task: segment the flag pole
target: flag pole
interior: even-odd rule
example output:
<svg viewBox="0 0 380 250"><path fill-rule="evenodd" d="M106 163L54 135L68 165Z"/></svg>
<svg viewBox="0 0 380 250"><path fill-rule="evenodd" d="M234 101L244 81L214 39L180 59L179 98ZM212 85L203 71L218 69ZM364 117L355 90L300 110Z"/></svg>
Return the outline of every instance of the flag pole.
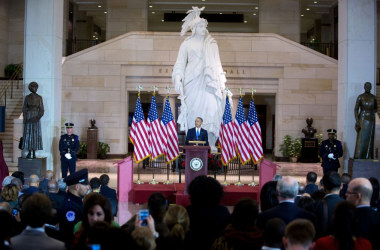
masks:
<svg viewBox="0 0 380 250"><path fill-rule="evenodd" d="M247 185L249 186L257 186L258 184L256 183L254 179L255 173L255 169L257 170L257 166L258 165L254 163L253 159L251 159L252 161L252 166L255 166L256 165L256 169L255 167L253 170L252 177L252 182ZM254 94L256 91L255 87L250 89L251 93L251 97L253 101L254 99Z"/></svg>
<svg viewBox="0 0 380 250"><path fill-rule="evenodd" d="M152 180L148 183L154 185L158 184L158 183L155 179L155 169L154 164L153 162L157 160L152 161L150 158L150 169L151 167L153 171L152 174Z"/></svg>
<svg viewBox="0 0 380 250"><path fill-rule="evenodd" d="M170 165L174 163L170 162L171 163L167 163L167 179L162 183L168 185L173 183L173 182L169 180ZM167 94L165 99L168 99L171 89L170 85L166 86L165 88L167 92ZM164 107L163 107L165 111L165 106L166 102L164 102ZM165 158L166 160L166 155L164 156Z"/></svg>
<svg viewBox="0 0 380 250"><path fill-rule="evenodd" d="M230 184L226 181L227 171L228 164L224 166L224 182L220 184L222 184L224 186L229 186Z"/></svg>
<svg viewBox="0 0 380 250"><path fill-rule="evenodd" d="M239 156L237 159L239 164L238 171L238 182L234 183L235 186L243 186L244 184L240 181L241 173L241 161L239 160Z"/></svg>
<svg viewBox="0 0 380 250"><path fill-rule="evenodd" d="M135 184L144 184L144 182L140 180L140 163L138 163L137 166L138 166L137 170L138 178L136 182L135 180Z"/></svg>

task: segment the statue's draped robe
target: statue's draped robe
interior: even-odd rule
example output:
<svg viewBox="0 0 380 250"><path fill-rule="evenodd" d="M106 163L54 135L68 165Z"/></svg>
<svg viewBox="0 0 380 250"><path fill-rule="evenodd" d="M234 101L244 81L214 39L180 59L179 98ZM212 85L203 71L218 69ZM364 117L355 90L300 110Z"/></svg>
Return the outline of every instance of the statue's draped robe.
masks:
<svg viewBox="0 0 380 250"><path fill-rule="evenodd" d="M218 136L225 105L225 95L223 91L225 87L225 83L222 78L223 70L221 65L217 43L209 34L204 41L203 47L198 47L193 43L192 36L185 39L180 48L176 62L173 71L173 83L176 75L178 75L182 78L185 99L184 100L185 105L181 105L180 114L178 118L178 122L180 126L181 131L187 131L194 126L195 117L201 117L203 121L202 127L208 131L210 145L214 145Z"/></svg>

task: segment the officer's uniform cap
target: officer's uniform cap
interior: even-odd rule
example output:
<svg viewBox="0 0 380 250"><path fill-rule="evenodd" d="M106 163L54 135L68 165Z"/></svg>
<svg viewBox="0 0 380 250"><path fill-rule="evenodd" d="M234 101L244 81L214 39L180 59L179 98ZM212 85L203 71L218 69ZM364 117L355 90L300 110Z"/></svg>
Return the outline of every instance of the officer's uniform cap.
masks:
<svg viewBox="0 0 380 250"><path fill-rule="evenodd" d="M64 178L65 183L66 181L67 186L75 185L76 184L80 184L87 185L88 183L88 169L82 169L78 171L73 173L68 176Z"/></svg>
<svg viewBox="0 0 380 250"><path fill-rule="evenodd" d="M68 128L73 128L74 126L74 124L72 123L65 123L65 127Z"/></svg>
<svg viewBox="0 0 380 250"><path fill-rule="evenodd" d="M337 131L334 129L329 129L326 131L330 134L336 134Z"/></svg>

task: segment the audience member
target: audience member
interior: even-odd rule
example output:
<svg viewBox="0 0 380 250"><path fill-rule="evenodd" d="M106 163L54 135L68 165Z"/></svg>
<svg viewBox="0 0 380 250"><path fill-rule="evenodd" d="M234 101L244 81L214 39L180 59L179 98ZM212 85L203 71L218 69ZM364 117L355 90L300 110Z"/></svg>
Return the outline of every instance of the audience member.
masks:
<svg viewBox="0 0 380 250"><path fill-rule="evenodd" d="M356 209L354 205L347 201L342 201L335 207L332 225L332 234L318 239L315 245L314 250L324 250L328 249L335 250L345 249L362 250L371 250L372 248L371 243L366 239L362 237L358 237L356 233L357 223L356 213Z"/></svg>
<svg viewBox="0 0 380 250"><path fill-rule="evenodd" d="M117 214L118 204L118 200L116 192L116 190L111 188L108 186L110 178L109 177L107 174L102 174L100 177L100 181L101 185L100 189L100 193L106 197L110 200L112 206L112 210L113 216L116 216Z"/></svg>
<svg viewBox="0 0 380 250"><path fill-rule="evenodd" d="M9 212L4 210L0 210L0 219L1 223L0 230L0 248L1 250L5 250L12 249L9 247L10 243L10 239L12 235L13 227L13 220L12 216Z"/></svg>
<svg viewBox="0 0 380 250"><path fill-rule="evenodd" d="M313 199L315 203L319 203L318 202L323 200L323 199L326 194L323 190L322 188L322 190L318 190L314 192L311 194L311 198Z"/></svg>
<svg viewBox="0 0 380 250"><path fill-rule="evenodd" d="M94 192L89 194L84 198L83 217L82 221L78 222L74 227L74 231L75 237L74 243L78 249L82 249L86 247L89 229L95 222L100 221L104 221L115 226L119 227L119 225L115 222L113 220L111 205L108 199L99 193Z"/></svg>
<svg viewBox="0 0 380 250"><path fill-rule="evenodd" d="M297 194L295 198L295 204L297 204L302 195L305 193L305 186L301 185L299 185L298 193Z"/></svg>
<svg viewBox="0 0 380 250"><path fill-rule="evenodd" d="M378 179L374 177L370 177L369 180L372 186L373 191L371 199L371 208L375 210L375 211L379 211L380 206L379 197L380 189L380 185Z"/></svg>
<svg viewBox="0 0 380 250"><path fill-rule="evenodd" d="M90 179L90 187L92 192L96 192L98 193L100 192L100 188L101 182L100 184L100 179L96 177L94 177Z"/></svg>
<svg viewBox="0 0 380 250"><path fill-rule="evenodd" d="M308 172L306 178L305 194L306 193L307 193L311 195L314 192L318 190L318 186L315 184L317 180L317 174L314 172Z"/></svg>
<svg viewBox="0 0 380 250"><path fill-rule="evenodd" d="M7 185L11 184L12 179L16 178L12 176L7 176L3 179L2 184L2 188Z"/></svg>
<svg viewBox="0 0 380 250"><path fill-rule="evenodd" d="M233 212L231 216L231 224L229 224L221 234L221 236L217 238L213 245L212 249L218 250L231 249L237 250L252 249L256 249L260 250L263 244L263 240L262 231L258 229L255 225L255 223L259 213L259 207L258 203L250 198L244 198L239 201L235 206Z"/></svg>
<svg viewBox="0 0 380 250"><path fill-rule="evenodd" d="M275 174L274 178L273 176L273 181L277 181L282 179L283 176L279 174Z"/></svg>
<svg viewBox="0 0 380 250"><path fill-rule="evenodd" d="M19 208L18 200L18 196L19 190L17 186L13 184L9 184L5 186L4 185L1 191L1 199L0 201L3 201L8 202L12 209L15 208Z"/></svg>
<svg viewBox="0 0 380 250"><path fill-rule="evenodd" d="M137 250L152 250L156 249L156 245L155 238L152 233L148 228L149 227L136 227L132 233L131 235L135 245L132 249Z"/></svg>
<svg viewBox="0 0 380 250"><path fill-rule="evenodd" d="M323 199L316 204L317 230L317 237L325 236L331 234L332 226L332 217L334 209L337 203L338 203L344 200L339 196L339 192L341 184L341 178L339 174L335 171L328 171L323 177L323 182L324 190L326 194Z"/></svg>
<svg viewBox="0 0 380 250"><path fill-rule="evenodd" d="M288 224L286 227L284 236L283 241L284 248L287 250L306 250L313 249L313 244L314 246L313 240L315 236L315 229L313 225L309 220L301 219L296 219Z"/></svg>
<svg viewBox="0 0 380 250"><path fill-rule="evenodd" d="M168 203L165 197L162 193L154 193L148 198L147 208L154 221L155 231L158 233L159 237L156 241L158 249L162 243L163 239L164 239L169 235L169 230L167 226L163 221L163 219L168 207ZM125 230L131 235L135 228L136 218L139 215L135 215L121 227Z"/></svg>
<svg viewBox="0 0 380 250"><path fill-rule="evenodd" d="M18 195L19 197L23 195L22 188L23 190L23 185L22 181L18 178L14 177L16 178L14 178L11 180L11 184L13 184L17 186L19 190Z"/></svg>
<svg viewBox="0 0 380 250"><path fill-rule="evenodd" d="M215 179L204 175L200 175L193 179L188 188L188 192L190 197L191 206L186 207L190 218L190 226L192 239L191 242L191 249L209 249L217 237L227 225L229 221L230 214L228 210L225 206L219 205L224 194L223 188L219 182Z"/></svg>
<svg viewBox="0 0 380 250"><path fill-rule="evenodd" d="M58 187L60 191L67 192L67 185L65 181L64 182L64 178L62 178L57 181L58 183Z"/></svg>
<svg viewBox="0 0 380 250"><path fill-rule="evenodd" d="M309 194L303 194L305 195L301 196L297 204L297 206L304 209L309 212L314 213L315 202L314 201L310 196Z"/></svg>
<svg viewBox="0 0 380 250"><path fill-rule="evenodd" d="M48 183L52 178L53 180L54 174L55 173L51 170L47 170L46 172L43 180L39 182L39 192L42 193L47 194L48 192Z"/></svg>
<svg viewBox="0 0 380 250"><path fill-rule="evenodd" d="M87 193L89 189L88 184L88 169L82 169L64 178L68 188L67 194L63 205L58 212L58 218L60 227L60 231L65 242L67 246L71 246L73 239L73 231L74 225L78 222L82 220L83 210L83 204L82 199Z"/></svg>
<svg viewBox="0 0 380 250"><path fill-rule="evenodd" d="M264 243L262 249L265 250L278 250L282 249L282 240L285 232L285 228L286 226L283 220L279 218L271 218L266 224L263 233Z"/></svg>
<svg viewBox="0 0 380 250"><path fill-rule="evenodd" d="M22 190L23 194L31 194L39 192L39 188L38 190L39 184L39 177L37 175L33 174L29 176L29 180L28 181L29 187L25 189Z"/></svg>
<svg viewBox="0 0 380 250"><path fill-rule="evenodd" d="M260 204L261 212L263 212L278 205L277 193L276 192L277 181L269 181L265 183L261 189L260 194Z"/></svg>
<svg viewBox="0 0 380 250"><path fill-rule="evenodd" d="M16 177L14 178L19 178L21 180L23 185L25 185L25 179L24 172L20 171L17 171L13 172L11 176ZM23 186L23 189L27 187Z"/></svg>
<svg viewBox="0 0 380 250"><path fill-rule="evenodd" d="M347 173L343 173L341 177L342 184L343 184L341 189L339 193L339 196L344 199L346 199L346 196L345 195L347 190L348 184L349 183L351 179L351 175L350 175Z"/></svg>
<svg viewBox="0 0 380 250"><path fill-rule="evenodd" d="M279 202L277 206L263 212L258 216L257 226L262 229L264 228L267 221L272 218L276 217L280 218L287 224L295 219L300 218L307 219L315 223L315 216L312 214L294 204L294 200L298 192L298 183L295 178L288 176L284 176L277 184L277 194Z"/></svg>
<svg viewBox="0 0 380 250"><path fill-rule="evenodd" d="M31 195L30 195L23 201L22 206L21 220L27 227L21 234L11 238L11 245L12 249L16 250L20 249L24 250L37 250L66 249L64 243L54 239L47 236L44 229L44 225L48 220L52 212L52 208L50 200L43 194L36 193Z"/></svg>
<svg viewBox="0 0 380 250"><path fill-rule="evenodd" d="M358 227L357 231L358 235L368 239L371 243L374 249L380 249L380 243L379 239L380 231L380 214L371 209L370 205L372 194L372 186L369 180L365 178L355 178L348 184L348 188L346 194L346 200L356 206L357 217L358 221Z"/></svg>
<svg viewBox="0 0 380 250"><path fill-rule="evenodd" d="M59 190L57 181L55 179L51 179L48 183L47 188L48 192L47 195L51 202L52 202L53 212L53 219L52 223L54 224L58 223L58 212L63 205L64 202L66 197L66 192Z"/></svg>
<svg viewBox="0 0 380 250"><path fill-rule="evenodd" d="M165 214L163 221L168 228L169 229L169 233L165 240L165 243L163 249L174 250L178 250L185 249L186 241L188 241L189 236L188 235L189 231L190 221L187 211L183 206L177 205L170 206Z"/></svg>

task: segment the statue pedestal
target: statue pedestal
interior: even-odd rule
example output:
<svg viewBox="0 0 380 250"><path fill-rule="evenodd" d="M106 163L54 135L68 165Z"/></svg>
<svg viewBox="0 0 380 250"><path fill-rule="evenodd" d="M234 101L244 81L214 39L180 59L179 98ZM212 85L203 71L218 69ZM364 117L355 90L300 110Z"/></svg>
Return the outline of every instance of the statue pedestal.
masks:
<svg viewBox="0 0 380 250"><path fill-rule="evenodd" d="M87 131L87 159L97 159L98 140L98 129L90 129L90 127Z"/></svg>
<svg viewBox="0 0 380 250"><path fill-rule="evenodd" d="M315 163L319 162L318 153L318 139L316 138L302 138L302 147L301 156L299 160L300 162L307 163Z"/></svg>
<svg viewBox="0 0 380 250"><path fill-rule="evenodd" d="M30 175L35 174L39 176L40 177L44 176L46 172L46 157L28 159L30 158L23 158L19 157L18 160L18 170L24 172L25 178L29 178Z"/></svg>
<svg viewBox="0 0 380 250"><path fill-rule="evenodd" d="M374 177L378 179L379 181L380 177L380 162L379 160L369 159L356 159L350 158L348 162L348 172L352 177L353 178L362 177L367 178Z"/></svg>

